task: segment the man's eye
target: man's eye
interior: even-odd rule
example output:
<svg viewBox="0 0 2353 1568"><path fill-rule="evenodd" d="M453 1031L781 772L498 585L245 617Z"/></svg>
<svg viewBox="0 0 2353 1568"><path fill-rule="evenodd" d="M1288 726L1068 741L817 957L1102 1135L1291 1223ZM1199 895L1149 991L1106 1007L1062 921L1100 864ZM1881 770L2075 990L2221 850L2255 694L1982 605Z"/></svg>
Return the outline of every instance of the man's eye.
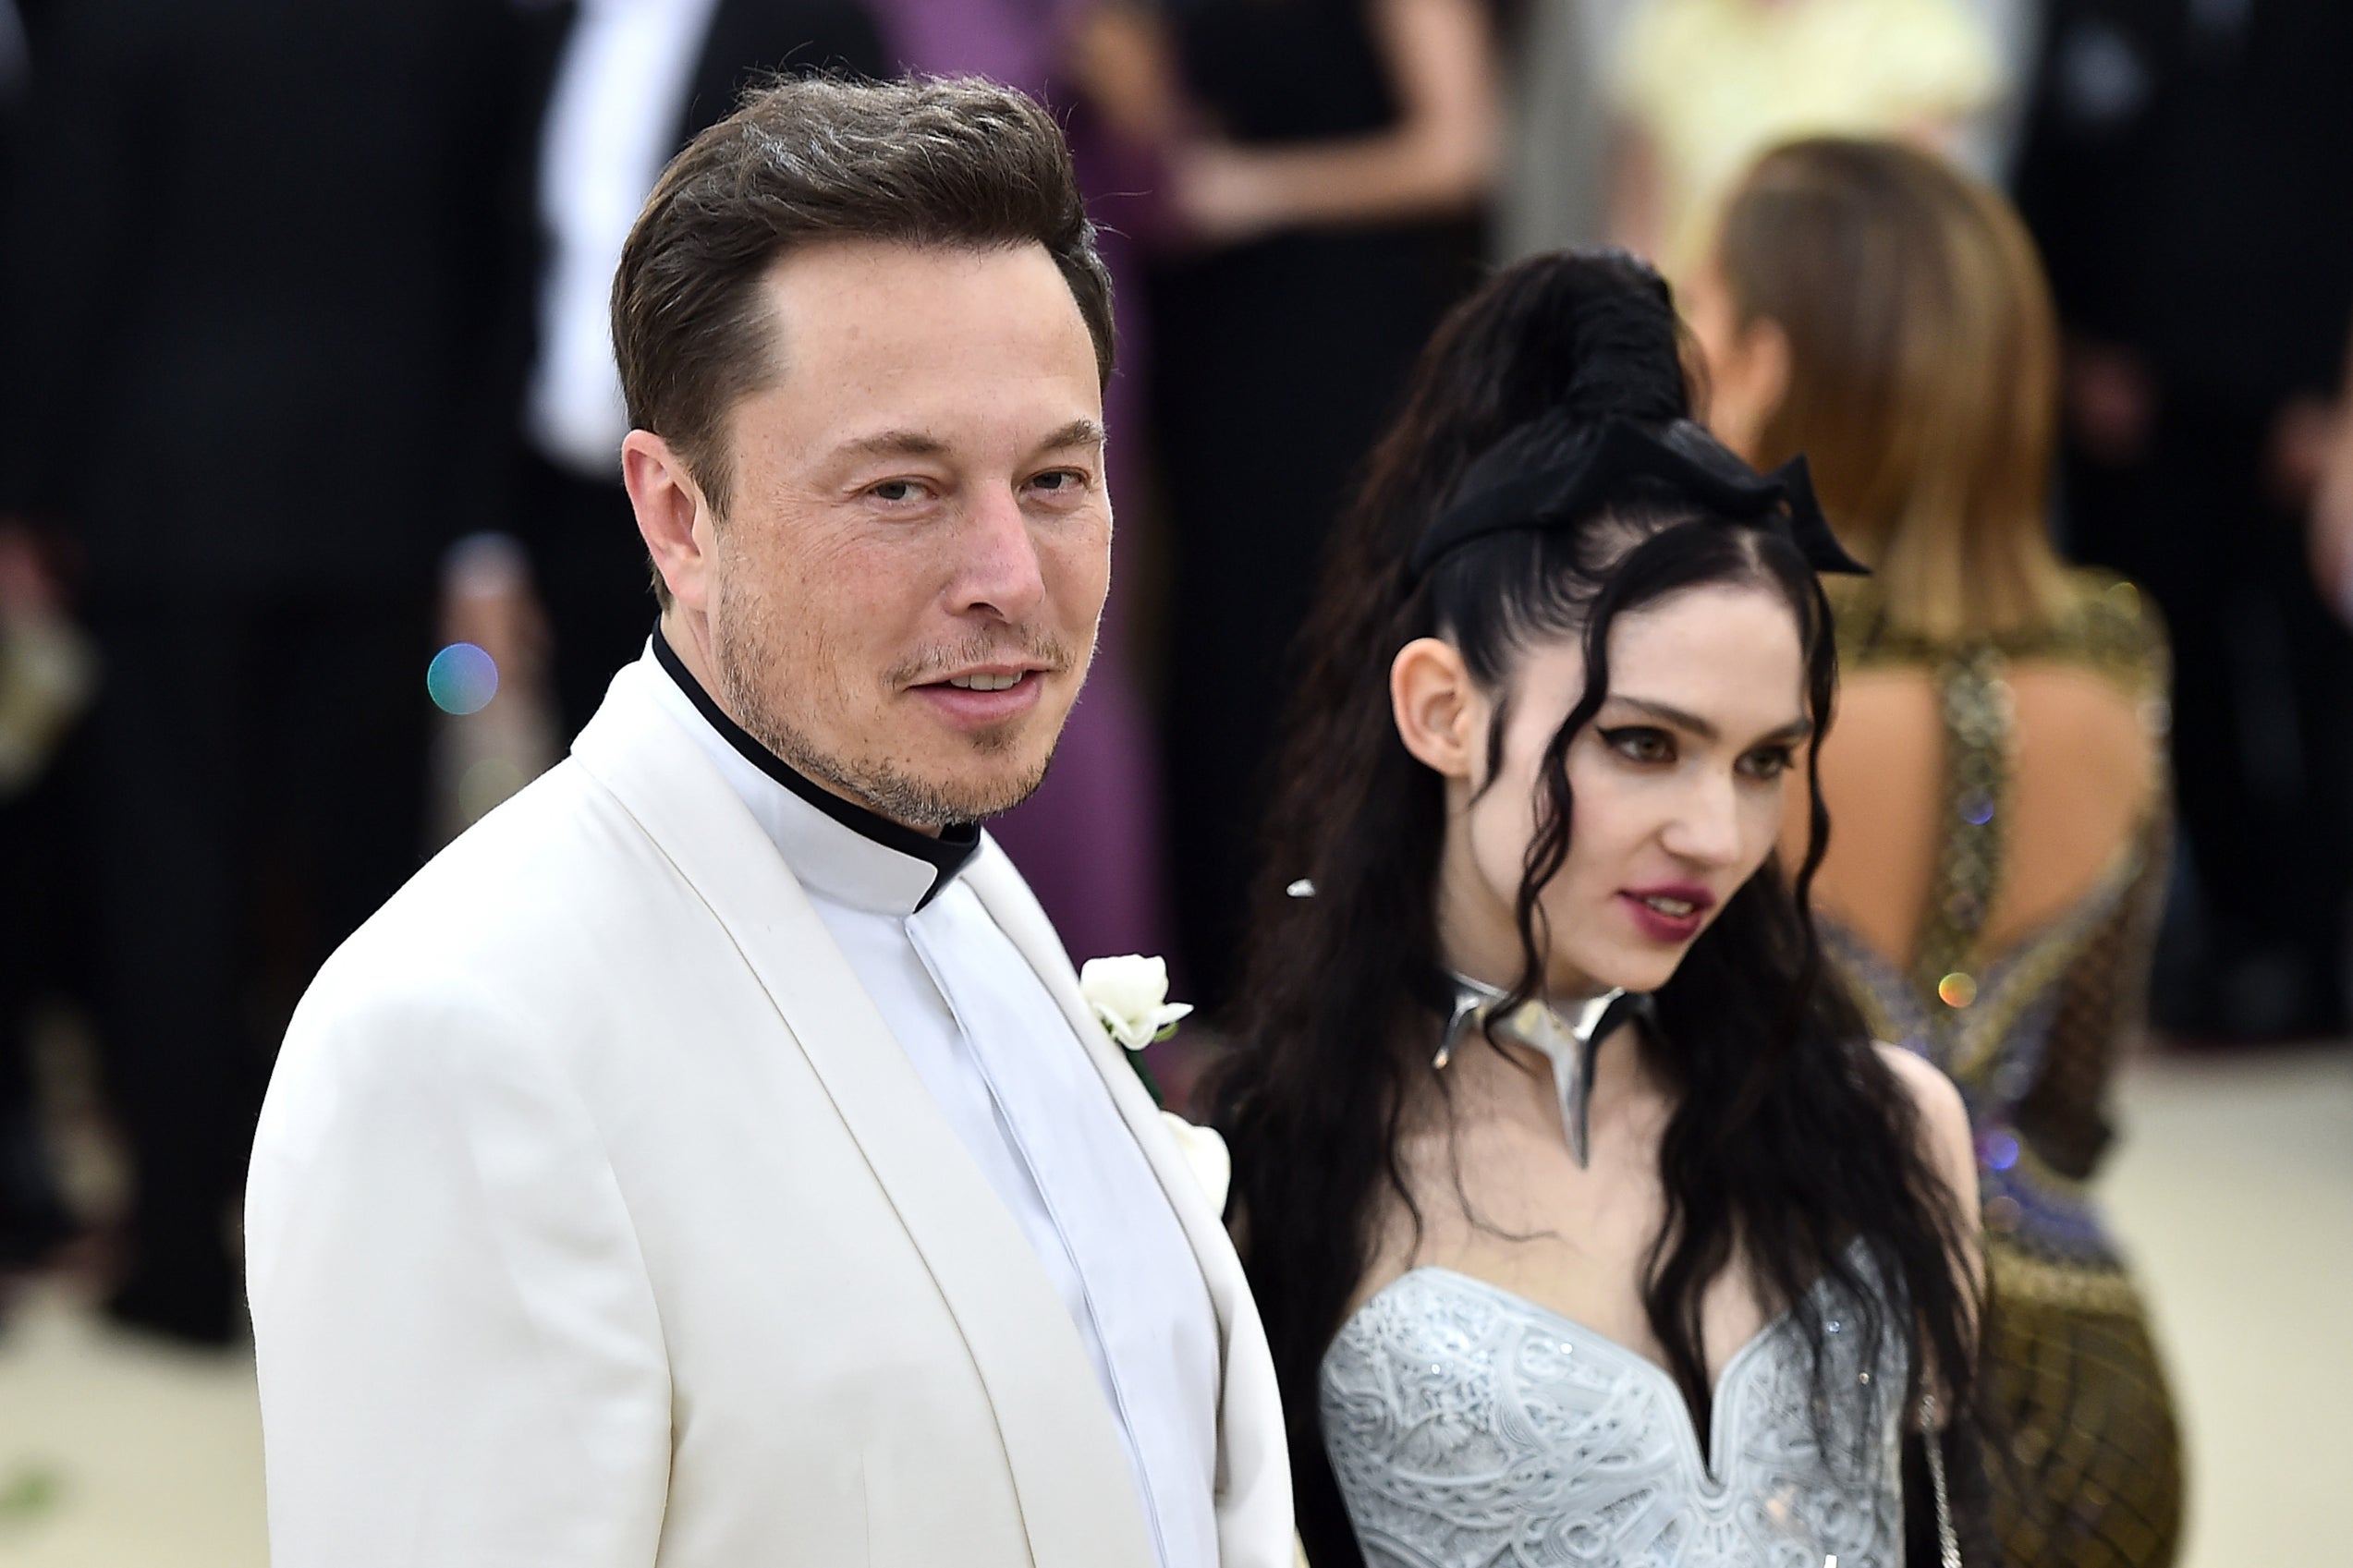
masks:
<svg viewBox="0 0 2353 1568"><path fill-rule="evenodd" d="M868 493L879 500L894 504L912 502L922 498L924 488L920 482L910 480L892 480L872 486Z"/></svg>
<svg viewBox="0 0 2353 1568"><path fill-rule="evenodd" d="M1645 726L1630 726L1602 731L1602 737L1606 744L1628 760L1642 763L1663 763L1674 760L1675 753L1672 738L1663 730Z"/></svg>
<svg viewBox="0 0 2353 1568"><path fill-rule="evenodd" d="M1030 482L1033 488L1042 490L1051 494L1072 494L1084 487L1085 476L1075 470L1054 470L1036 476Z"/></svg>

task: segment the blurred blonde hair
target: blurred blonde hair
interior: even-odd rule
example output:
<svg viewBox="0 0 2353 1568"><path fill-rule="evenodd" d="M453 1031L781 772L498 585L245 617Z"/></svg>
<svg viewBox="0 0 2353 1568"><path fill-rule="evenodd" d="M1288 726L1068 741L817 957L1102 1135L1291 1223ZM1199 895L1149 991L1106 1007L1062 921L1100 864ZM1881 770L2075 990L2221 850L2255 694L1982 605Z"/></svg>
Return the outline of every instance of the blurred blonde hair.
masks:
<svg viewBox="0 0 2353 1568"><path fill-rule="evenodd" d="M1730 194L1719 224L1715 258L1741 326L1768 318L1787 334L1790 383L1753 456L1765 467L1804 452L1827 516L1847 548L1873 568L1890 629L1944 641L2035 628L2055 618L2068 600L2065 571L2048 539L2047 510L2057 400L2058 345L2050 291L2030 237L2004 198L1930 154L1891 142L1815 138L1764 153Z"/></svg>

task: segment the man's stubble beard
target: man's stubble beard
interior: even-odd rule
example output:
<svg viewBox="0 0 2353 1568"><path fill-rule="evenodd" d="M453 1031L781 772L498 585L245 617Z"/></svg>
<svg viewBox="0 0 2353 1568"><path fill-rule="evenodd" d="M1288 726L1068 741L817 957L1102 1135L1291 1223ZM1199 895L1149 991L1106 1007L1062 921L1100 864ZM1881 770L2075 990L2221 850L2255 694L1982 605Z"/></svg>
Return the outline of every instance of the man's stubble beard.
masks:
<svg viewBox="0 0 2353 1568"><path fill-rule="evenodd" d="M994 787L942 785L914 775L883 760L829 757L779 714L762 688L760 672L787 667L776 643L771 605L738 599L711 619L711 652L726 707L751 737L799 773L888 819L915 828L939 828L976 821L1009 811L1034 793L1043 782L1060 740L1059 731L1036 768ZM982 757L1010 751L1018 742L1018 729L1008 725L1004 731L975 736L974 750ZM821 647L811 667L829 668L833 665Z"/></svg>

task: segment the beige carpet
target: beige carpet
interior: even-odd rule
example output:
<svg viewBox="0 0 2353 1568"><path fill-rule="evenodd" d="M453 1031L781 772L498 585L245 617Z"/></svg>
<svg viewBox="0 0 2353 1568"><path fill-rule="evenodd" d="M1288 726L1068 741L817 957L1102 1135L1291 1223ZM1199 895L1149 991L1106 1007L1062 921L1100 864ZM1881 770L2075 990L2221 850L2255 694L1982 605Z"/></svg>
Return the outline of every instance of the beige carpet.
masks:
<svg viewBox="0 0 2353 1568"><path fill-rule="evenodd" d="M2176 1376L2192 1446L2191 1542L2184 1568L2249 1568L2353 1562L2342 1505L2353 1476L2353 1353L2345 1326L2353 1315L2353 1049L2213 1061L2170 1059L2142 1066L2129 1078L2120 1109L2127 1136L2108 1188L2119 1225L2143 1267ZM0 1343L0 1564L26 1568L261 1568L265 1562L257 1419L250 1362L171 1353L100 1329L62 1287L47 1286L18 1305Z"/></svg>
<svg viewBox="0 0 2353 1568"><path fill-rule="evenodd" d="M2162 1344L2169 1353L2190 1452L2188 1568L2261 1568L2353 1564L2345 1502L2353 1481L2353 1050L2229 1060L2169 1059L2143 1065L2130 1079L2122 1108L2125 1139L2107 1185L2117 1225L2145 1275Z"/></svg>
<svg viewBox="0 0 2353 1568"><path fill-rule="evenodd" d="M180 1352L105 1331L60 1288L51 1287L18 1306L0 1343L0 1563L26 1568L260 1568L267 1560L262 1515L259 1418L250 1358Z"/></svg>

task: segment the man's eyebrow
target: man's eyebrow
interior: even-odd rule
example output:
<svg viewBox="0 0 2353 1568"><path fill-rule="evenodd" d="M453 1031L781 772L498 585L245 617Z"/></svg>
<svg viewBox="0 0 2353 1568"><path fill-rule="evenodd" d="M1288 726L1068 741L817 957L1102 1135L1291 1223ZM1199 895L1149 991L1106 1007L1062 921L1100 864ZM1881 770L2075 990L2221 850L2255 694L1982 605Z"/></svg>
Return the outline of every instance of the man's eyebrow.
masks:
<svg viewBox="0 0 2353 1568"><path fill-rule="evenodd" d="M842 457L943 457L948 454L947 443L919 430L898 429L885 431L850 440L835 449L835 456Z"/></svg>
<svg viewBox="0 0 2353 1568"><path fill-rule="evenodd" d="M895 428L847 441L834 450L837 457L896 458L901 457L939 458L949 456L948 443L921 430ZM1035 450L1042 452L1102 445L1106 439L1106 430L1099 420L1082 417L1055 430L1038 443Z"/></svg>
<svg viewBox="0 0 2353 1568"><path fill-rule="evenodd" d="M1106 429L1100 420L1081 417L1049 433L1038 445L1038 451L1060 450L1074 447L1090 447L1103 445L1107 438Z"/></svg>
<svg viewBox="0 0 2353 1568"><path fill-rule="evenodd" d="M1720 739L1720 731L1712 722L1669 704L1652 699L1612 692L1608 701L1625 705L1712 743ZM1760 743L1792 743L1804 740L1812 734L1814 726L1810 718L1801 715L1760 737Z"/></svg>

